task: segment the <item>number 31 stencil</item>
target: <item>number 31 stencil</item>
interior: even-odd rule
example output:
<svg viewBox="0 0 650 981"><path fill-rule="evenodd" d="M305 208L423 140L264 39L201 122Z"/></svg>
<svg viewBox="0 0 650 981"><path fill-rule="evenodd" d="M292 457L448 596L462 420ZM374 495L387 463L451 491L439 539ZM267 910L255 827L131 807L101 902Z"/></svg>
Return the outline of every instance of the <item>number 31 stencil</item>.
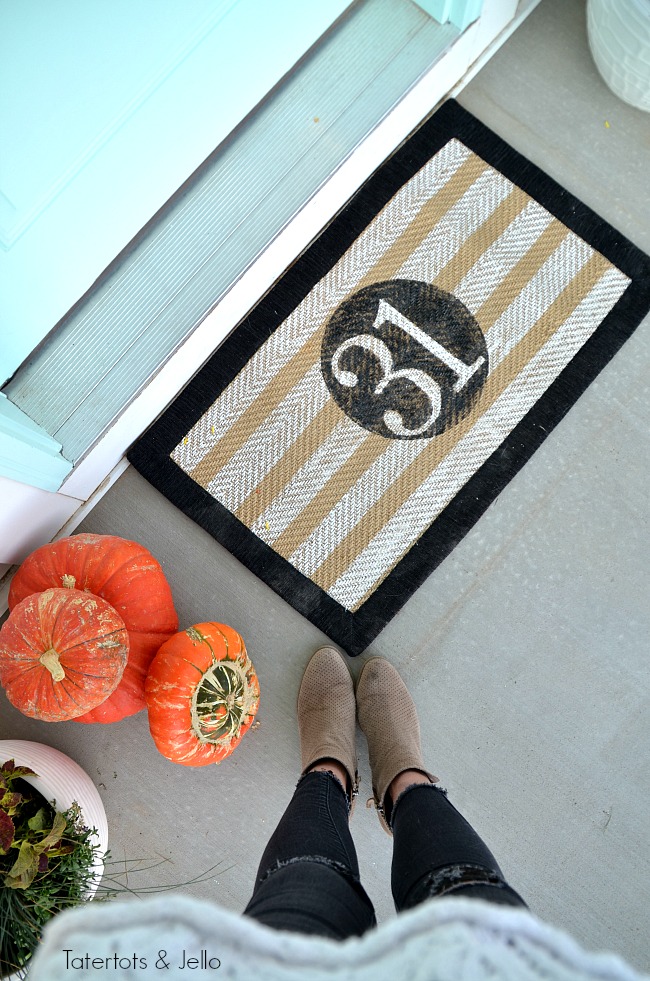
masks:
<svg viewBox="0 0 650 981"><path fill-rule="evenodd" d="M411 439L437 436L462 418L476 401L488 375L488 353L485 339L476 320L462 302L453 295L425 282L397 279L372 284L355 293L338 306L326 326L321 351L321 368L326 383L335 401L350 418L368 430L387 438Z"/></svg>

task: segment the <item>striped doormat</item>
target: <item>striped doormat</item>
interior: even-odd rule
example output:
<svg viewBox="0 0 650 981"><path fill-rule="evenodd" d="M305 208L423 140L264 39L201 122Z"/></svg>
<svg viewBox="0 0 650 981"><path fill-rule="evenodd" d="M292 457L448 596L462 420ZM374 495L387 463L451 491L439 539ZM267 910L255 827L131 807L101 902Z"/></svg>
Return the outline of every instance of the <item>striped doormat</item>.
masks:
<svg viewBox="0 0 650 981"><path fill-rule="evenodd" d="M350 654L359 654L470 528L639 323L650 304L650 259L451 99L392 156L220 348L198 375L129 453L129 461L166 496L213 535L255 573Z"/></svg>

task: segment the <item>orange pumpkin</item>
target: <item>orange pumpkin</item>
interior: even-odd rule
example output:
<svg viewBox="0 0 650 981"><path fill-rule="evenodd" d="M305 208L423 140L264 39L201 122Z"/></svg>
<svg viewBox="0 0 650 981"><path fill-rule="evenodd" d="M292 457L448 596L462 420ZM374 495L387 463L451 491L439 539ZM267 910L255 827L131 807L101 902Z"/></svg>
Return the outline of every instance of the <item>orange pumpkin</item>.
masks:
<svg viewBox="0 0 650 981"><path fill-rule="evenodd" d="M150 730L158 750L168 759L186 766L200 766L219 762L232 752L252 723L258 709L260 693L258 679L241 637L235 630L223 624L210 622L198 624L178 633L161 646L150 667L146 683L146 693Z"/></svg>
<svg viewBox="0 0 650 981"><path fill-rule="evenodd" d="M54 722L75 718L101 704L115 690L123 675L128 655L128 633L121 618L106 600L77 590L58 588L34 594L16 605L0 631L0 683L5 687L8 700L24 714L42 721Z"/></svg>
<svg viewBox="0 0 650 981"><path fill-rule="evenodd" d="M91 712L76 718L81 722L113 722L135 713L145 707L144 686L148 667L161 644L178 630L178 618L174 608L171 590L159 563L143 545L114 536L89 534L80 534L37 548L22 564L12 580L9 596L9 609L31 594L55 587L74 588L92 593L106 600L121 616L129 634L129 659L122 680L115 691L106 701Z"/></svg>

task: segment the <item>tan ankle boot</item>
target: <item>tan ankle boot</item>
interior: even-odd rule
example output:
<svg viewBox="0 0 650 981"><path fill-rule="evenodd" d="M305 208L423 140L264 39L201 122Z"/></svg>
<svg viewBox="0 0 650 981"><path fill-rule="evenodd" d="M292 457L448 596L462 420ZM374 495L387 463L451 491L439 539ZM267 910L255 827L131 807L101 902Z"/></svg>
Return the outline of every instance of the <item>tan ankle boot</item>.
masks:
<svg viewBox="0 0 650 981"><path fill-rule="evenodd" d="M322 647L313 655L305 670L299 692L297 710L301 745L302 773L321 760L332 759L340 763L347 772L349 780L347 791L351 801L351 812L358 792L358 780L356 746L356 703L352 678L340 652L332 647Z"/></svg>
<svg viewBox="0 0 650 981"><path fill-rule="evenodd" d="M387 818L393 803L386 796L391 783L401 773L409 769L419 770L435 783L438 779L426 769L421 753L420 730L416 708L404 683L395 668L385 658L375 657L366 663L359 677L356 690L357 712L360 726L367 738L373 786L374 803L383 827L388 833L392 834Z"/></svg>

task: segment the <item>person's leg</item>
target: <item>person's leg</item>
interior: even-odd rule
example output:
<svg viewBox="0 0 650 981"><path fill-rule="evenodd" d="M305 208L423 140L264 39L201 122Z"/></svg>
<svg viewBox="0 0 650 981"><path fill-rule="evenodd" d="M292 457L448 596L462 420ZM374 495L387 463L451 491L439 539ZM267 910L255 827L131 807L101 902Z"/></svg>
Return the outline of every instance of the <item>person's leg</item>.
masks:
<svg viewBox="0 0 650 981"><path fill-rule="evenodd" d="M353 842L348 826L349 802L341 783L332 773L313 771L301 777L293 797L264 851L259 867L253 894L244 913L271 927L339 939L362 934L376 923L373 907L359 881L359 867Z"/></svg>
<svg viewBox="0 0 650 981"><path fill-rule="evenodd" d="M448 800L445 792L439 786L427 782L412 785L395 796L395 802L390 811L390 822L394 837L391 883L396 910L408 909L429 898L445 896L458 896L483 899L494 903L515 906L525 906L524 901L507 883L491 851L472 827Z"/></svg>
<svg viewBox="0 0 650 981"><path fill-rule="evenodd" d="M300 690L298 708L303 773L292 799L262 856L253 893L244 913L270 927L340 939L361 934L376 923L372 904L360 884L357 857L348 825L348 817L356 794L357 774L355 743L355 704L352 680L339 653L332 648L319 650L308 664Z"/></svg>
<svg viewBox="0 0 650 981"><path fill-rule="evenodd" d="M498 903L525 906L524 902L506 883L493 855L478 835L447 799L446 794L437 784L439 779L426 770L421 752L419 723L414 703L397 671L384 658L372 658L364 667L359 679L356 693L360 725L367 737L372 774L374 799L383 826L395 838L391 878L393 895L398 912L433 896L454 895L486 899Z"/></svg>

